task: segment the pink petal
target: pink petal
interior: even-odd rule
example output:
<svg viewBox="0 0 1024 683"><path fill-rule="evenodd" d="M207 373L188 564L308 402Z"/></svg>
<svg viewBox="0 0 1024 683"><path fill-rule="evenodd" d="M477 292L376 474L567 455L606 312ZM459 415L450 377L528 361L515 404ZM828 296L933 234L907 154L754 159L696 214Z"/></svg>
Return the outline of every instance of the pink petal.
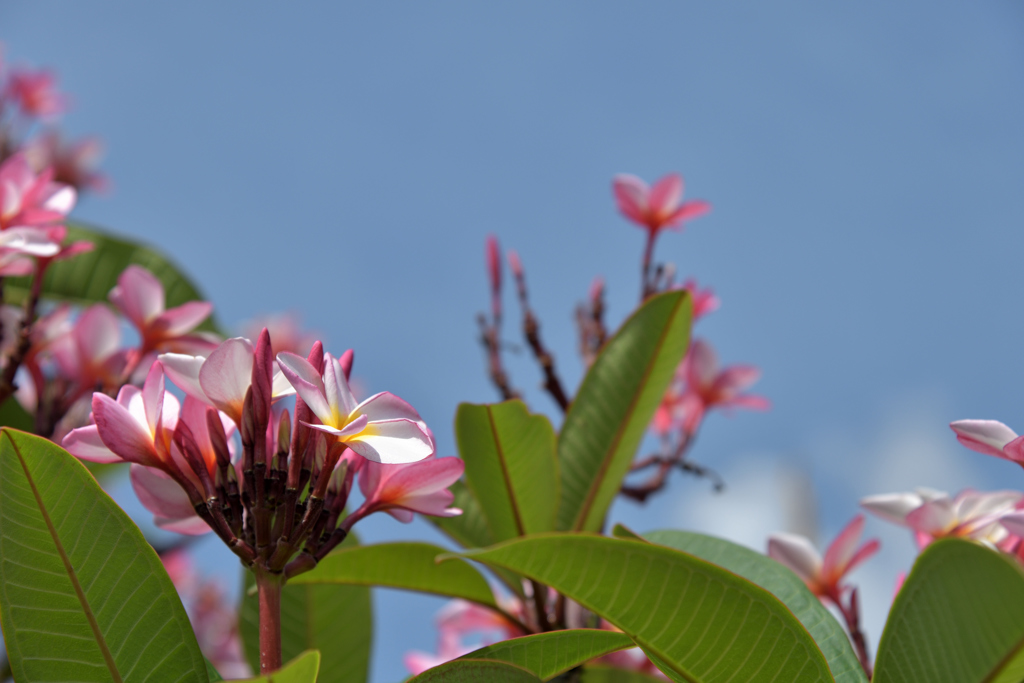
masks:
<svg viewBox="0 0 1024 683"><path fill-rule="evenodd" d="M679 226L686 221L694 219L709 213L711 209L711 204L705 201L699 200L687 202L677 209L665 220L664 225L667 227Z"/></svg>
<svg viewBox="0 0 1024 683"><path fill-rule="evenodd" d="M166 353L158 355L158 360L162 365L167 376L174 384L188 395L208 404L212 404L200 385L199 378L199 372L206 359L202 356L197 356L174 353Z"/></svg>
<svg viewBox="0 0 1024 683"><path fill-rule="evenodd" d="M999 520L1000 524L1010 533L1019 537L1024 537L1024 511L1016 511L1002 516Z"/></svg>
<svg viewBox="0 0 1024 683"><path fill-rule="evenodd" d="M177 337L190 332L207 318L214 308L210 302L191 301L174 308L165 311L157 316L151 323L152 329L167 337Z"/></svg>
<svg viewBox="0 0 1024 683"><path fill-rule="evenodd" d="M850 559L845 568L844 575L852 572L857 566L865 561L878 552L881 545L877 539L872 539L864 544Z"/></svg>
<svg viewBox="0 0 1024 683"><path fill-rule="evenodd" d="M627 174L619 174L613 180L613 191L620 211L629 219L641 225L647 226L648 202L649 189L644 181L635 176Z"/></svg>
<svg viewBox="0 0 1024 683"><path fill-rule="evenodd" d="M441 491L447 492L447 488L461 477L465 468L462 460L452 457L438 458L432 457L418 462L402 465L379 465L391 472L384 489L389 500L399 500L410 497L433 494ZM447 501L450 505L451 498Z"/></svg>
<svg viewBox="0 0 1024 683"><path fill-rule="evenodd" d="M1017 438L1017 434L1003 423L993 420L961 420L950 423L950 426L957 435L958 441L967 447L978 452L1005 458L1003 447Z"/></svg>
<svg viewBox="0 0 1024 683"><path fill-rule="evenodd" d="M123 459L111 451L103 442L95 425L91 425L74 429L65 436L62 442L63 448L76 457L83 460L99 463L116 463L123 462Z"/></svg>
<svg viewBox="0 0 1024 683"><path fill-rule="evenodd" d="M846 573L846 567L853 555L862 535L865 519L863 515L859 514L841 531L827 549L824 558L822 572L825 576L833 576L837 578Z"/></svg>
<svg viewBox="0 0 1024 683"><path fill-rule="evenodd" d="M295 389L301 399L322 422L330 422L332 418L331 408L327 400L323 381L321 376L307 360L296 354L288 352L283 352L276 356L282 372Z"/></svg>
<svg viewBox="0 0 1024 683"><path fill-rule="evenodd" d="M911 511L906 518L906 523L910 528L932 536L939 536L954 528L958 521L955 516L951 502L947 500L937 500L927 502L915 510Z"/></svg>
<svg viewBox="0 0 1024 683"><path fill-rule="evenodd" d="M767 398L756 395L741 395L734 397L727 402L727 405L733 407L740 407L751 410L763 411L771 409L771 402Z"/></svg>
<svg viewBox="0 0 1024 683"><path fill-rule="evenodd" d="M807 538L795 534L780 533L769 536L768 552L769 556L791 569L807 583L815 583L820 580L822 568L822 561L818 552Z"/></svg>
<svg viewBox="0 0 1024 683"><path fill-rule="evenodd" d="M199 373L199 382L204 392L213 405L231 417L236 423L240 421L245 395L250 385L255 350L249 340L242 338L234 338L226 341L213 351L203 364Z"/></svg>
<svg viewBox="0 0 1024 683"><path fill-rule="evenodd" d="M420 423L421 418L417 411L408 403L402 399L388 392L381 392L367 399L355 407L355 412L366 416L372 422L395 419L405 419Z"/></svg>
<svg viewBox="0 0 1024 683"><path fill-rule="evenodd" d="M714 350L708 343L701 339L696 339L692 343L687 355L686 361L688 365L688 379L697 388L709 387L713 384L718 374L718 361Z"/></svg>
<svg viewBox="0 0 1024 683"><path fill-rule="evenodd" d="M1009 442L1003 449L1003 457L1019 464L1024 465L1024 437L1019 437Z"/></svg>
<svg viewBox="0 0 1024 683"><path fill-rule="evenodd" d="M196 536L205 534L213 531L206 522L196 515L190 517L173 519L154 515L154 523L157 527L180 534Z"/></svg>
<svg viewBox="0 0 1024 683"><path fill-rule="evenodd" d="M913 493L897 493L895 494L879 494L863 498L859 503L862 507L882 518L895 523L906 526L907 524L906 517L914 510L923 505L925 501L920 495Z"/></svg>
<svg viewBox="0 0 1024 683"><path fill-rule="evenodd" d="M651 213L666 219L678 206L683 194L683 179L677 172L665 176L656 182L651 189L648 200Z"/></svg>
<svg viewBox="0 0 1024 683"><path fill-rule="evenodd" d="M165 386L163 368L160 363L153 363L147 375L142 391L143 406L150 433L155 433L158 424L162 424L161 415L164 402Z"/></svg>
<svg viewBox="0 0 1024 683"><path fill-rule="evenodd" d="M161 467L162 463L155 448L152 434L126 408L103 394L95 393L92 400L93 413L101 440L111 451L127 461L151 467Z"/></svg>
<svg viewBox="0 0 1024 683"><path fill-rule="evenodd" d="M95 365L101 363L118 351L120 344L120 327L117 317L108 307L102 304L96 304L86 309L75 324L74 335L78 351L86 362Z"/></svg>
<svg viewBox="0 0 1024 683"><path fill-rule="evenodd" d="M367 460L389 464L397 464L415 462L428 457L433 451L433 447L428 436L416 422L405 419L370 422L358 436L346 440L346 445Z"/></svg>
<svg viewBox="0 0 1024 683"><path fill-rule="evenodd" d="M326 397L332 411L332 415L346 418L355 411L357 404L349 386L341 365L331 354L327 353L325 357L325 363L323 377Z"/></svg>
<svg viewBox="0 0 1024 683"><path fill-rule="evenodd" d="M132 485L140 501L152 513L167 518L178 519L195 515L195 510L187 495L180 485L165 472L156 469L134 464L130 468L130 477Z"/></svg>
<svg viewBox="0 0 1024 683"><path fill-rule="evenodd" d="M149 270L136 265L130 265L118 279L118 285L110 292L109 297L112 302L140 331L144 331L150 322L165 310L165 294L162 284Z"/></svg>
<svg viewBox="0 0 1024 683"><path fill-rule="evenodd" d="M749 365L733 365L723 370L716 379L715 383L723 392L738 393L744 390L756 382L761 377L761 370L755 366Z"/></svg>
<svg viewBox="0 0 1024 683"><path fill-rule="evenodd" d="M350 380L354 359L354 352L352 349L348 349L340 355L338 359L347 380Z"/></svg>

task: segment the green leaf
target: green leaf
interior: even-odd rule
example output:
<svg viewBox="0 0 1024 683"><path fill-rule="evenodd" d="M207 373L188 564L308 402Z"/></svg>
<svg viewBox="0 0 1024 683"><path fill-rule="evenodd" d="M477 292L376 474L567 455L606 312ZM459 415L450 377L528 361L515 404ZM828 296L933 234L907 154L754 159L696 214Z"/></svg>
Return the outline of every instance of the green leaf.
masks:
<svg viewBox="0 0 1024 683"><path fill-rule="evenodd" d="M663 683L663 679L650 675L641 672L600 665L584 667L581 683Z"/></svg>
<svg viewBox="0 0 1024 683"><path fill-rule="evenodd" d="M615 631L592 629L570 629L526 636L508 640L484 647L465 655L462 659L483 659L504 661L527 669L545 681L597 657L634 646L632 640L624 634Z"/></svg>
<svg viewBox="0 0 1024 683"><path fill-rule="evenodd" d="M206 664L180 599L158 556L128 516L106 495L85 468L74 457L46 439L5 428L0 435L0 622L14 678L23 682L66 681L207 681Z"/></svg>
<svg viewBox="0 0 1024 683"><path fill-rule="evenodd" d="M291 579L287 585L314 584L342 584L399 588L461 598L492 607L498 607L493 594L484 576L468 562L446 562L439 564L435 562L436 556L449 553L446 549L426 543L412 542L400 542L346 548L330 554L322 560L314 570Z"/></svg>
<svg viewBox="0 0 1024 683"><path fill-rule="evenodd" d="M747 548L722 539L685 531L667 530L645 533L642 538L650 542L683 551L726 569L764 588L785 604L812 636L828 662L833 676L837 683L867 683L867 678L844 630L821 602L792 571L768 557ZM633 533L618 525L614 531L616 536Z"/></svg>
<svg viewBox="0 0 1024 683"><path fill-rule="evenodd" d="M685 291L673 291L654 296L630 317L603 349L586 375L564 421L558 444L563 498L558 513L557 528L562 530L600 531L607 509L618 492L638 447L659 403L688 347L692 307L690 298Z"/></svg>
<svg viewBox="0 0 1024 683"><path fill-rule="evenodd" d="M315 650L309 650L301 654L287 663L280 669L270 674L247 679L237 683L316 683L327 679L317 677L321 661L321 653Z"/></svg>
<svg viewBox="0 0 1024 683"><path fill-rule="evenodd" d="M946 539L931 543L920 555L895 600L880 642L874 677L876 683L923 682L934 683L1019 682L1022 677L1020 656L1024 647L1024 573L1013 559L966 540Z"/></svg>
<svg viewBox="0 0 1024 683"><path fill-rule="evenodd" d="M11 395L0 407L0 427L11 427L27 433L33 433L35 429L35 423L33 418L15 398Z"/></svg>
<svg viewBox="0 0 1024 683"><path fill-rule="evenodd" d="M216 683L220 682L224 680L219 673L213 664L207 659L205 660L207 673L209 679L209 683Z"/></svg>
<svg viewBox="0 0 1024 683"><path fill-rule="evenodd" d="M431 669L409 680L408 683L539 683L540 679L528 670L518 666L499 661L458 659Z"/></svg>
<svg viewBox="0 0 1024 683"><path fill-rule="evenodd" d="M430 522L462 547L471 548L485 547L496 543L493 534L488 526L480 502L464 481L460 480L448 488L454 495L452 506L462 510L463 514L452 517L441 517L423 516Z"/></svg>
<svg viewBox="0 0 1024 683"><path fill-rule="evenodd" d="M76 223L68 225L68 241L88 240L96 246L93 250L68 260L54 262L47 270L42 291L42 298L86 305L106 301L110 291L117 283L117 278L128 265L137 264L149 269L164 285L167 308L178 306L189 301L205 299L197 287L175 263L155 249L127 238L114 236L99 228ZM3 287L6 303L19 303L28 295L29 277L7 279ZM211 317L199 329L219 332L215 322Z"/></svg>
<svg viewBox="0 0 1024 683"><path fill-rule="evenodd" d="M523 401L511 400L500 404L486 405L461 404L457 410L455 426L460 457L465 463L467 484L480 502L495 541L500 541L528 534L554 530L559 495L559 486L554 429L546 416L530 414Z"/></svg>
<svg viewBox="0 0 1024 683"><path fill-rule="evenodd" d="M282 653L285 660L294 658L306 650L316 649L321 652L322 670L317 683L365 683L368 671L373 627L370 589L364 586L299 584L289 582L282 588ZM259 669L258 597L246 590L241 604L239 624L247 658L255 671ZM246 588L256 585L252 572L246 571ZM359 542L352 533L342 547L351 547Z"/></svg>
<svg viewBox="0 0 1024 683"><path fill-rule="evenodd" d="M762 588L730 572L691 555L649 543L608 538L589 534L545 534L499 544L493 548L463 553L464 557L512 570L551 587L607 619L667 667L666 674L693 683L724 680L739 683L766 681L808 682L833 681L827 662L804 627L781 602Z"/></svg>

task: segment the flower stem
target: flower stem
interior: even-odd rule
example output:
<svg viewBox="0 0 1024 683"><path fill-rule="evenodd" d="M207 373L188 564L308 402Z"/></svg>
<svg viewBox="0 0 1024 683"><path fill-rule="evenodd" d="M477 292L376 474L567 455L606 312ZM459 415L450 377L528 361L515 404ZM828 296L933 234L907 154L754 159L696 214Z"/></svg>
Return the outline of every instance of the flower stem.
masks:
<svg viewBox="0 0 1024 683"><path fill-rule="evenodd" d="M265 674L272 672L280 668L282 664L281 637L281 592L283 584L282 575L256 570L256 577L259 605L260 673Z"/></svg>

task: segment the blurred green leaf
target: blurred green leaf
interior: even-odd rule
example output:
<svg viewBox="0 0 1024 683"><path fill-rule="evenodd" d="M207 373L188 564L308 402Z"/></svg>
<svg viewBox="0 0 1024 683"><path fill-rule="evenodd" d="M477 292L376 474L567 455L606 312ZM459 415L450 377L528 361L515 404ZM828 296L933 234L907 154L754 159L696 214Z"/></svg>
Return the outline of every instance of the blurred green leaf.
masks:
<svg viewBox="0 0 1024 683"><path fill-rule="evenodd" d="M611 622L651 655L662 661L665 673L677 680L693 683L727 680L737 683L780 681L795 683L833 681L828 664L809 633L784 604L762 588L730 572L691 555L655 544L583 534L545 534L502 543L492 548L465 552L463 557L506 568L550 586Z"/></svg>
<svg viewBox="0 0 1024 683"><path fill-rule="evenodd" d="M837 683L867 683L867 678L853 650L845 631L821 602L792 571L767 556L725 540L687 531L666 530L645 533L642 539L688 553L728 570L767 590L786 605L814 638L826 659ZM620 537L629 531L618 525L613 532Z"/></svg>
<svg viewBox="0 0 1024 683"><path fill-rule="evenodd" d="M319 650L321 654L321 672L318 683L365 683L368 672L373 630L370 588L363 586L341 585L293 584L289 582L283 587L281 600L282 618L282 653L285 660L293 659L306 650ZM259 669L258 597L246 590L241 604L239 623L247 658L255 671ZM251 572L245 571L245 585L247 589L256 584ZM351 534L342 547L351 547L359 544L355 534Z"/></svg>
<svg viewBox="0 0 1024 683"><path fill-rule="evenodd" d="M556 527L561 530L600 531L608 508L618 491L657 407L688 347L692 307L690 298L685 291L671 291L652 297L628 319L603 349L587 373L567 413L558 442L562 496Z"/></svg>
<svg viewBox="0 0 1024 683"><path fill-rule="evenodd" d="M224 680L220 675L213 664L208 660L205 660L207 673L209 679L209 683L217 683Z"/></svg>
<svg viewBox="0 0 1024 683"><path fill-rule="evenodd" d="M944 539L932 543L921 553L895 600L880 642L873 680L877 683L1018 683L1024 679L1021 656L1024 645L1024 573L1014 559L969 541L957 539Z"/></svg>
<svg viewBox="0 0 1024 683"><path fill-rule="evenodd" d="M527 534L553 530L559 495L555 432L547 416L531 414L521 400L511 400L500 404L486 405L460 404L456 416L455 427L460 457L464 460L466 482L480 503L495 540L500 541Z"/></svg>
<svg viewBox="0 0 1024 683"><path fill-rule="evenodd" d="M528 670L505 662L484 660L470 660L458 659L431 669L409 680L408 683L540 683L540 679Z"/></svg>
<svg viewBox="0 0 1024 683"><path fill-rule="evenodd" d="M314 570L297 576L289 581L287 585L313 584L340 584L387 587L418 591L465 599L492 607L498 607L493 594L484 576L468 562L446 562L439 564L434 561L437 556L450 553L446 549L426 543L400 542L351 547L334 552L323 559Z"/></svg>
<svg viewBox="0 0 1024 683"><path fill-rule="evenodd" d="M581 683L662 683L664 679L636 671L601 665L592 665L584 668Z"/></svg>
<svg viewBox="0 0 1024 683"><path fill-rule="evenodd" d="M128 265L137 264L150 270L163 284L168 309L192 300L206 300L194 283L172 260L155 249L128 238L116 236L100 228L78 223L68 223L68 241L88 240L95 245L94 250L63 261L54 262L48 269L44 280L42 294L44 299L68 302L81 305L105 302L110 291L117 283L117 278ZM6 278L4 285L5 303L20 303L28 294L29 278ZM198 329L221 333L212 316Z"/></svg>
<svg viewBox="0 0 1024 683"><path fill-rule="evenodd" d="M270 674L247 679L238 683L315 683L326 679L317 677L321 661L321 653L315 650L311 650L302 653L287 663L280 669Z"/></svg>
<svg viewBox="0 0 1024 683"><path fill-rule="evenodd" d="M33 418L16 399L12 396L5 401L0 407L0 427L11 427L18 430L29 433L34 433L35 425Z"/></svg>
<svg viewBox="0 0 1024 683"><path fill-rule="evenodd" d="M25 683L56 681L123 681L146 680L207 682L207 666L177 593L159 558L129 517L106 495L85 468L74 457L46 439L4 428L0 437L0 621L15 680Z"/></svg>
<svg viewBox="0 0 1024 683"><path fill-rule="evenodd" d="M634 646L633 641L625 634L615 631L592 629L570 629L526 636L504 641L478 649L460 658L478 660L482 659L504 661L527 669L545 681L597 657Z"/></svg>

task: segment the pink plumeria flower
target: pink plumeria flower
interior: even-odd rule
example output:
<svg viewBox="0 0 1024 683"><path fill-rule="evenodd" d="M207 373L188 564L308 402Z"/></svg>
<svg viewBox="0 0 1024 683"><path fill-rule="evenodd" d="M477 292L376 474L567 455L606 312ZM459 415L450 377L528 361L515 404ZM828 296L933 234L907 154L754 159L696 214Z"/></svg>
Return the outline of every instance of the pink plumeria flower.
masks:
<svg viewBox="0 0 1024 683"><path fill-rule="evenodd" d="M678 174L674 173L664 176L651 187L638 177L626 174L616 175L613 181L613 191L620 210L628 219L645 228L651 233L655 234L666 228L680 230L683 222L706 214L711 208L709 203L699 200L682 202L683 190L683 178Z"/></svg>
<svg viewBox="0 0 1024 683"><path fill-rule="evenodd" d="M111 290L108 298L138 330L141 340L137 354L142 357L153 351L167 351L185 353L199 353L212 351L218 344L212 335L192 332L212 313L212 306L209 302L191 301L171 309L166 309L164 287L152 273L138 265L131 265L118 277L118 285Z"/></svg>
<svg viewBox="0 0 1024 683"><path fill-rule="evenodd" d="M944 492L922 488L914 492L874 495L861 500L861 506L884 519L909 528L913 531L919 548L923 548L937 538L950 537L962 537L997 545L1006 540L1007 532L999 522L1000 518L1012 511L1024 500L1024 494L1013 491L980 492L967 489L953 498Z"/></svg>
<svg viewBox="0 0 1024 683"><path fill-rule="evenodd" d="M39 171L52 167L55 181L71 186L79 192L86 190L101 192L107 191L110 186L109 180L97 170L103 149L99 140L91 137L68 143L63 141L58 131L50 130L34 138L26 144L24 150L32 166Z"/></svg>
<svg viewBox="0 0 1024 683"><path fill-rule="evenodd" d="M460 657L480 647L523 635L520 629L497 612L466 600L457 599L449 602L440 610L436 618L439 634L437 654L413 651L406 654L403 661L413 675ZM524 611L518 598L499 599L499 603L507 613L522 617ZM469 639L472 634L477 636L475 643Z"/></svg>
<svg viewBox="0 0 1024 683"><path fill-rule="evenodd" d="M439 634L437 654L420 651L408 651L403 658L403 662L410 673L415 676L435 667L463 656L479 648L475 645L464 644L458 634L442 629Z"/></svg>
<svg viewBox="0 0 1024 683"><path fill-rule="evenodd" d="M701 289L696 280L691 278L682 285L682 288L689 292L693 303L693 321L695 322L706 315L717 310L720 306L720 301L711 288L707 288Z"/></svg>
<svg viewBox="0 0 1024 683"><path fill-rule="evenodd" d="M880 541L873 539L859 546L865 521L863 515L857 515L839 534L826 551L823 559L808 538L795 534L781 533L770 536L768 546L768 555L789 568L801 578L812 592L821 598L827 598L839 606L842 595L847 588L842 581L854 568L874 555L880 548Z"/></svg>
<svg viewBox="0 0 1024 683"><path fill-rule="evenodd" d="M458 458L438 458L432 455L423 460L405 464L383 464L367 460L360 471L358 483L366 501L353 515L353 519L360 519L374 512L383 511L400 521L407 523L412 521L414 512L439 517L457 516L463 512L459 509L451 507L454 495L447 489L464 473L464 463Z"/></svg>
<svg viewBox="0 0 1024 683"><path fill-rule="evenodd" d="M25 114L34 118L52 118L59 115L65 111L67 106L67 98L56 90L54 74L46 70L40 70L16 69L11 72L8 85L8 94Z"/></svg>
<svg viewBox="0 0 1024 683"><path fill-rule="evenodd" d="M953 421L950 426L956 434L959 442L972 450L1012 461L1024 467L1024 437L1020 437L1011 429L1003 423L993 420L972 420Z"/></svg>
<svg viewBox="0 0 1024 683"><path fill-rule="evenodd" d="M243 326L243 337L251 339L257 339L264 328L268 330L272 343L272 353L275 357L279 353L287 351L298 354L306 353L317 340L317 336L303 327L296 313L287 313L259 317L249 321Z"/></svg>
<svg viewBox="0 0 1024 683"><path fill-rule="evenodd" d="M389 392L381 392L359 403L354 398L342 364L328 352L324 354L324 370L322 375L303 357L287 352L278 355L277 359L283 373L312 413L320 420L320 424L306 424L311 428L319 430L333 436L337 444L343 444L367 460L389 464L403 464L423 460L434 452L433 439L418 413L407 403Z"/></svg>
<svg viewBox="0 0 1024 683"><path fill-rule="evenodd" d="M53 172L48 169L37 175L22 151L6 159L0 166L0 231L15 227L40 227L52 225L63 221L76 202L76 191L69 186L52 182Z"/></svg>
<svg viewBox="0 0 1024 683"><path fill-rule="evenodd" d="M121 332L118 317L104 304L93 304L81 314L68 334L50 342L49 347L62 376L86 391L92 391L97 385L107 388L120 386L128 352L120 348Z"/></svg>
<svg viewBox="0 0 1024 683"><path fill-rule="evenodd" d="M255 348L249 340L244 338L232 338L221 343L208 356L196 356L174 353L160 354L158 358L172 382L190 396L225 413L236 425L241 425L243 405L246 393L250 389L255 358ZM272 382L272 399L278 399L296 392L275 364Z"/></svg>

